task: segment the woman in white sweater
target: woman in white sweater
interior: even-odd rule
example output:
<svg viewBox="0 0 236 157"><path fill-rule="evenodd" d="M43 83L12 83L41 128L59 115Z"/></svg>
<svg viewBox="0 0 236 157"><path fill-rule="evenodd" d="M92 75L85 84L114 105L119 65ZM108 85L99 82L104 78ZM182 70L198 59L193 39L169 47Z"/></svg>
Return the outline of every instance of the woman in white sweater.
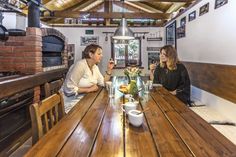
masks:
<svg viewBox="0 0 236 157"><path fill-rule="evenodd" d="M87 46L83 52L83 57L84 59L78 61L70 67L69 71L68 72L64 83L62 89L63 87L64 94L67 96L77 95L79 93L86 93L93 92L98 90L98 85L103 86L105 82L109 80L114 66L114 62L109 62L107 66L107 70L105 76L102 75L97 65L101 60L103 55L102 54L102 48L98 45L92 44Z"/></svg>

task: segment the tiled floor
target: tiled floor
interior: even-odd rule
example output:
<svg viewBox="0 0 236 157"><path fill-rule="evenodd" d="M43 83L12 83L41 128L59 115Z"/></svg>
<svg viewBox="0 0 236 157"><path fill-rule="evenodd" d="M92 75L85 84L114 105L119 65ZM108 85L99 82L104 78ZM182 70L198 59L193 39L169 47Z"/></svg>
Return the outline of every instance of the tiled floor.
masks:
<svg viewBox="0 0 236 157"><path fill-rule="evenodd" d="M26 153L32 146L32 138L29 138L27 141L14 152L8 157L23 157Z"/></svg>

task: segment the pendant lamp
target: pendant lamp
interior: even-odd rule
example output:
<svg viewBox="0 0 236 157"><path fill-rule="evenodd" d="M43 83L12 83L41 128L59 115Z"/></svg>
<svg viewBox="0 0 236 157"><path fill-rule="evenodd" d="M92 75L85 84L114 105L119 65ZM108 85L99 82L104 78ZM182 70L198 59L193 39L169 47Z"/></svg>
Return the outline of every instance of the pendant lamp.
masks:
<svg viewBox="0 0 236 157"><path fill-rule="evenodd" d="M120 24L120 25L116 30L114 34L113 39L122 40L131 40L135 38L134 35L133 31L129 28L128 28L126 19L124 18L122 18Z"/></svg>

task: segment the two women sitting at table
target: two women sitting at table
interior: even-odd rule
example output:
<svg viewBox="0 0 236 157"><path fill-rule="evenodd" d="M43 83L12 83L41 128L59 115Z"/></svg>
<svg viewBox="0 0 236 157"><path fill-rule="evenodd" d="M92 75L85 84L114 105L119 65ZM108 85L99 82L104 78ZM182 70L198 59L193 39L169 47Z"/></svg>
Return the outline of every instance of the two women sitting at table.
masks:
<svg viewBox="0 0 236 157"><path fill-rule="evenodd" d="M64 94L67 96L77 95L79 93L86 93L93 92L98 90L98 85L103 86L104 86L104 82L108 81L110 78L114 64L110 61L107 66L107 70L105 76L102 75L97 65L97 64L101 62L102 56L102 49L99 45L91 44L87 46L83 52L83 57L84 59L78 61L73 65L71 67L68 72L64 83L62 89L63 87Z"/></svg>
<svg viewBox="0 0 236 157"><path fill-rule="evenodd" d="M176 95L180 100L186 104L190 105L190 81L188 73L185 67L178 59L177 53L175 49L170 45L166 45L160 49L160 62L158 65L154 64L150 64L150 77L153 81L153 83L160 84L161 84L174 95Z"/></svg>

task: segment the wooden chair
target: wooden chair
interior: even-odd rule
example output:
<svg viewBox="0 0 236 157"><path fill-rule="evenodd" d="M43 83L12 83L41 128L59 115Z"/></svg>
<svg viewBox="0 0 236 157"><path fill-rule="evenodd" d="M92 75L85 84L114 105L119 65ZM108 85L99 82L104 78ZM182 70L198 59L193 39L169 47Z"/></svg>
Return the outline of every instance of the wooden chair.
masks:
<svg viewBox="0 0 236 157"><path fill-rule="evenodd" d="M61 93L57 93L52 95L38 103L36 103L30 106L30 112L32 124L32 144L34 144L45 134L65 115L64 102L63 97Z"/></svg>
<svg viewBox="0 0 236 157"><path fill-rule="evenodd" d="M49 83L48 82L44 84L44 86L45 98L46 98L53 94L58 92L60 89L62 85L64 80L63 81L63 77L62 79L54 81L53 81Z"/></svg>

